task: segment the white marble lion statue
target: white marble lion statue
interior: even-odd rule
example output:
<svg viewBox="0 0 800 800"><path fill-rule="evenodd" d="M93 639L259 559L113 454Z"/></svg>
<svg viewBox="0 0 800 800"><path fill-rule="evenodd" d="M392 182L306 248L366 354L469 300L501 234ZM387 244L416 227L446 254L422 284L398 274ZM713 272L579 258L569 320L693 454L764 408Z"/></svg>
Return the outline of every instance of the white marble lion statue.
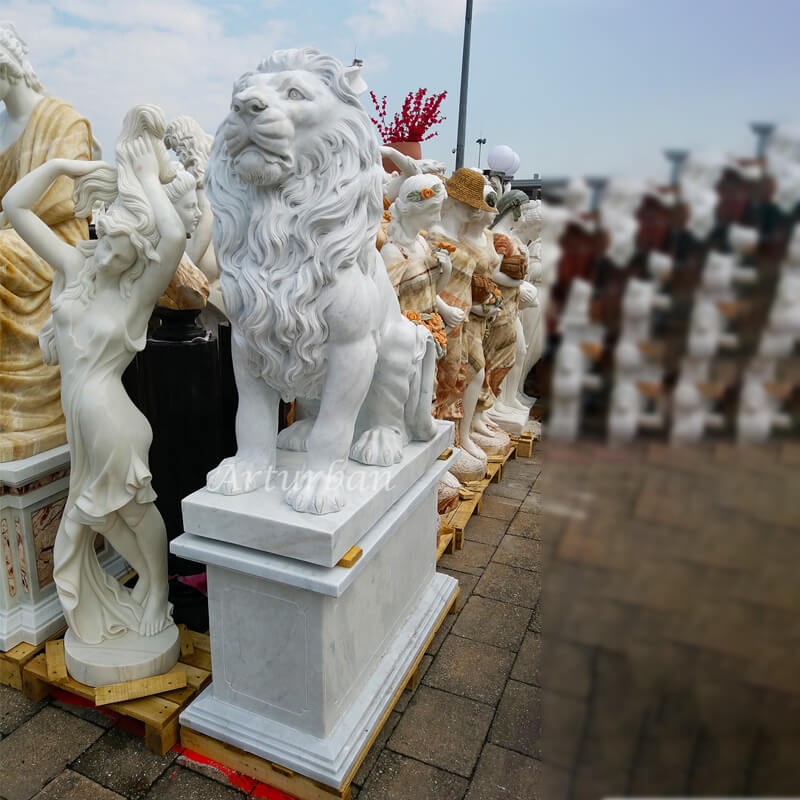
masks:
<svg viewBox="0 0 800 800"><path fill-rule="evenodd" d="M233 356L239 403L236 424L238 451L208 474L207 489L226 494L245 493L261 487L274 464L276 447L306 452L304 466L287 490L286 500L297 511L324 514L340 510L346 501L340 475L335 474L349 458L367 465L388 466L400 461L408 440L429 440L435 432L431 409L436 350L428 331L404 318L375 243L383 211L381 187L383 176L376 135L340 61L309 48L277 51L234 84L230 113L217 131L206 173L206 186L214 214L214 240L225 303L232 324ZM277 436L279 399L297 399L302 418Z"/></svg>

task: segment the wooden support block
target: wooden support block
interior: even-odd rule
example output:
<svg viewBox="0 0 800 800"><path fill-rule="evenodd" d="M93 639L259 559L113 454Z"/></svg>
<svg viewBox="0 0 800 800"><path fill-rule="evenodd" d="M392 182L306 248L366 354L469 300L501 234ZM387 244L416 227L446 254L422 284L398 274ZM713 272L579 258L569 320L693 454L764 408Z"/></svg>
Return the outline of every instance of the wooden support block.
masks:
<svg viewBox="0 0 800 800"><path fill-rule="evenodd" d="M407 689L413 692L418 688L420 681L420 671L418 666L410 676L406 685Z"/></svg>
<svg viewBox="0 0 800 800"><path fill-rule="evenodd" d="M452 448L448 448L439 455L437 460L447 460L452 456L453 452Z"/></svg>
<svg viewBox="0 0 800 800"><path fill-rule="evenodd" d="M362 548L353 545L337 563L337 566L348 568L353 567L361 557L363 554Z"/></svg>
<svg viewBox="0 0 800 800"><path fill-rule="evenodd" d="M22 692L30 701L37 702L49 696L51 690L49 685L46 680L47 669L46 664L46 656L43 653L35 658L27 665L23 672L22 679ZM38 675L31 672L30 667L35 662L40 662L36 665L40 668Z"/></svg>
<svg viewBox="0 0 800 800"><path fill-rule="evenodd" d="M47 672L48 680L53 683L61 683L69 677L66 669L63 638L46 642L46 654Z"/></svg>
<svg viewBox="0 0 800 800"><path fill-rule="evenodd" d="M163 727L157 727L145 724L145 744L148 750L158 755L164 755L179 741L179 724L177 715Z"/></svg>
<svg viewBox="0 0 800 800"><path fill-rule="evenodd" d="M192 633L185 624L179 624L178 626L180 638L181 652L181 656L190 655L194 653L194 645L192 637Z"/></svg>
<svg viewBox="0 0 800 800"><path fill-rule="evenodd" d="M181 664L176 664L170 671L161 675L102 686L95 689L95 704L101 706L149 696L185 687L187 683L186 668Z"/></svg>

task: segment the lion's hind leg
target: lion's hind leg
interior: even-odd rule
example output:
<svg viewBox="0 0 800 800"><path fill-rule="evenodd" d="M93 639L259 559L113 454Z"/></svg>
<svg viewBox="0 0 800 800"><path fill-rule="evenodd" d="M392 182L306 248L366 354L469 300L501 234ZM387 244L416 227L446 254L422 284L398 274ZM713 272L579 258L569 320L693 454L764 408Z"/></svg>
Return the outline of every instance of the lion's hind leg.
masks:
<svg viewBox="0 0 800 800"><path fill-rule="evenodd" d="M416 333L414 324L402 317L386 331L382 340L377 363L370 389L363 407L360 422L361 434L351 448L350 457L361 463L377 466L388 466L400 462L407 437L405 426L405 407L408 400Z"/></svg>

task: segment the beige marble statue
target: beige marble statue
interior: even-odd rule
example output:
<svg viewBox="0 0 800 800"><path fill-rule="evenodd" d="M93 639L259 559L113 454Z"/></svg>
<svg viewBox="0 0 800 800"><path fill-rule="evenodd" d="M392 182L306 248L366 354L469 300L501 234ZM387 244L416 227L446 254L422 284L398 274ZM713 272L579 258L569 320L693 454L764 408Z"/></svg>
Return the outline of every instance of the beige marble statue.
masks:
<svg viewBox="0 0 800 800"><path fill-rule="evenodd" d="M2 215L0 219L0 396L0 462L31 456L65 442L66 434L60 399L60 379L58 367L44 364L38 338L41 327L50 315L50 292L53 273L51 266L25 243ZM4 195L18 180L46 161L55 158L86 160L94 157L90 124L71 106L55 98L47 96L27 58L27 48L10 22L0 22L0 98L5 106L0 116L0 196ZM61 175L38 201L33 210L65 244L73 245L88 238L87 220L75 218L72 199L73 180Z"/></svg>

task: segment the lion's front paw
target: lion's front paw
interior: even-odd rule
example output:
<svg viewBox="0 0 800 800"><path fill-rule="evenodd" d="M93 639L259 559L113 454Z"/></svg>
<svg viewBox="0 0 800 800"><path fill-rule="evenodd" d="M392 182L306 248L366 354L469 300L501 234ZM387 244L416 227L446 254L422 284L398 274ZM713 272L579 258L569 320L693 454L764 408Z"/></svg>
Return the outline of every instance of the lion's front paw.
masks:
<svg viewBox="0 0 800 800"><path fill-rule="evenodd" d="M334 473L320 471L304 470L297 477L285 496L287 501L296 511L322 515L339 511L345 504L341 475L338 476Z"/></svg>
<svg viewBox="0 0 800 800"><path fill-rule="evenodd" d="M207 474L207 490L214 492L229 495L248 493L260 487L264 487L270 466L267 462L256 459L234 456L225 459L214 469Z"/></svg>
<svg viewBox="0 0 800 800"><path fill-rule="evenodd" d="M283 430L278 434L277 441L277 447L280 449L299 452L304 452L308 450L308 439L314 424L314 419L303 419L294 423Z"/></svg>
<svg viewBox="0 0 800 800"><path fill-rule="evenodd" d="M403 443L400 434L391 428L384 426L380 426L365 431L351 447L350 457L354 460L364 464L378 466L389 466L402 460L403 454Z"/></svg>

